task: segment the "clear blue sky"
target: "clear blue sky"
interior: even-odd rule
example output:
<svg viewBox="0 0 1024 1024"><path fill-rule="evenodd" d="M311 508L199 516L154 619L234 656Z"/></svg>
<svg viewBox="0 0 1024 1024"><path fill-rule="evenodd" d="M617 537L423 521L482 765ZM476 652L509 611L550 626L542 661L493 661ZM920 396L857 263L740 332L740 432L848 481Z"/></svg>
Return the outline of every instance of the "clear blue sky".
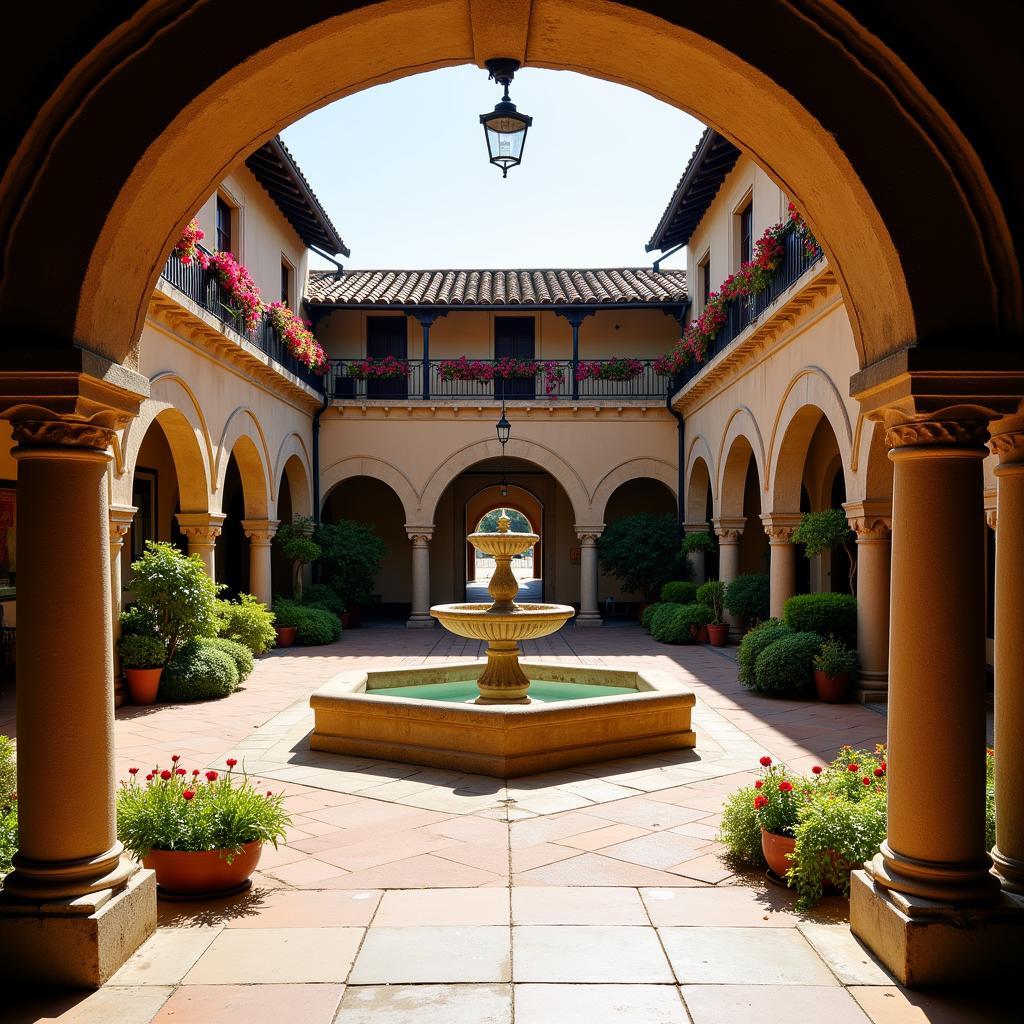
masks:
<svg viewBox="0 0 1024 1024"><path fill-rule="evenodd" d="M510 98L535 120L526 140L523 163L503 180L500 171L489 164L479 114L493 108L501 92L482 69L466 66L418 75L364 91L310 114L281 133L351 251L346 268L442 268L584 267L650 264L652 257L643 250L704 127L695 119L636 90L570 73L527 68L515 75ZM682 252L665 265L682 265Z"/></svg>

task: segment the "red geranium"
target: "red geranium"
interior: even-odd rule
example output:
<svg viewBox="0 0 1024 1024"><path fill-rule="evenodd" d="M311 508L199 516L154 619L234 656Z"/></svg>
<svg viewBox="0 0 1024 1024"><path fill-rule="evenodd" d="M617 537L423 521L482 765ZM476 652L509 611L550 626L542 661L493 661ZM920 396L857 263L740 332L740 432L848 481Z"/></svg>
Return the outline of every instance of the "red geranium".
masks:
<svg viewBox="0 0 1024 1024"><path fill-rule="evenodd" d="M218 772L210 770L205 773L206 775L206 779L210 782L215 781L218 777Z"/></svg>
<svg viewBox="0 0 1024 1024"><path fill-rule="evenodd" d="M182 797L187 801L193 799L195 795L194 791L185 789L182 793Z"/></svg>
<svg viewBox="0 0 1024 1024"><path fill-rule="evenodd" d="M772 764L772 760L769 756L765 755L760 758L759 763L764 767L768 767Z"/></svg>
<svg viewBox="0 0 1024 1024"><path fill-rule="evenodd" d="M160 777L165 781L171 779L172 775L170 770L165 769L160 772Z"/></svg>
<svg viewBox="0 0 1024 1024"><path fill-rule="evenodd" d="M759 810L766 806L769 803L766 797L760 795L754 798L754 807Z"/></svg>
<svg viewBox="0 0 1024 1024"><path fill-rule="evenodd" d="M780 782L778 786L779 791L784 793L791 792L794 788L792 783L787 780L783 780L785 781Z"/></svg>

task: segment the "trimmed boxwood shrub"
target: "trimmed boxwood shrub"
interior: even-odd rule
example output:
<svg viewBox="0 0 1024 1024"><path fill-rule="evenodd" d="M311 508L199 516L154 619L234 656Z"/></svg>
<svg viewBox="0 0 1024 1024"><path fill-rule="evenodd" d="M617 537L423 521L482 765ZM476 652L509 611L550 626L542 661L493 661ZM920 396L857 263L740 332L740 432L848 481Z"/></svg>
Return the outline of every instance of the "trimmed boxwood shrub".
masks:
<svg viewBox="0 0 1024 1024"><path fill-rule="evenodd" d="M685 605L666 605L671 610L664 615L657 617L652 624L652 636L660 642L677 645L694 643L693 628L709 624L712 616L708 608L700 604L692 603Z"/></svg>
<svg viewBox="0 0 1024 1024"><path fill-rule="evenodd" d="M785 602L783 616L786 623L795 631L813 631L824 637L834 636L850 647L856 647L857 635L857 600L852 595L839 593L818 593L791 597Z"/></svg>
<svg viewBox="0 0 1024 1024"><path fill-rule="evenodd" d="M697 584L687 581L671 581L663 585L660 596L662 602L684 604L691 604L697 600Z"/></svg>
<svg viewBox="0 0 1024 1024"><path fill-rule="evenodd" d="M782 697L804 697L813 692L813 660L824 640L820 634L812 632L796 632L772 642L758 656L755 663L755 690Z"/></svg>
<svg viewBox="0 0 1024 1024"><path fill-rule="evenodd" d="M230 657L234 663L239 676L239 684L245 681L254 669L254 658L249 648L239 642L224 638L209 638L200 640L202 645L222 651Z"/></svg>
<svg viewBox="0 0 1024 1024"><path fill-rule="evenodd" d="M222 698L231 694L238 685L239 677L235 662L230 655L202 640L196 639L179 646L178 650L166 666L161 678L158 697L163 702L186 702Z"/></svg>
<svg viewBox="0 0 1024 1024"><path fill-rule="evenodd" d="M657 609L651 617L649 621L649 629L652 636L656 639L662 634L667 627L667 623L674 613L683 607L679 604L666 602L658 604Z"/></svg>
<svg viewBox="0 0 1024 1024"><path fill-rule="evenodd" d="M341 626L337 615L320 607L307 605L297 601L278 598L274 605L274 611L278 626L297 626L296 643L302 646L317 646L335 642L341 634Z"/></svg>
<svg viewBox="0 0 1024 1024"><path fill-rule="evenodd" d="M662 602L656 602L646 606L641 614L641 625L647 632L651 632L651 622L655 614L662 606Z"/></svg>
<svg viewBox="0 0 1024 1024"><path fill-rule="evenodd" d="M252 594L239 594L237 602L222 600L216 601L217 631L219 636L243 645L254 655L262 654L273 646L275 641L274 614Z"/></svg>
<svg viewBox="0 0 1024 1024"><path fill-rule="evenodd" d="M755 688L755 664L760 653L777 640L792 634L793 630L780 619L767 619L746 633L740 643L737 656L738 664L738 678L747 688Z"/></svg>
<svg viewBox="0 0 1024 1024"><path fill-rule="evenodd" d="M744 574L737 577L728 584L725 600L725 608L733 615L749 624L768 618L770 608L769 585L769 577L765 574Z"/></svg>
<svg viewBox="0 0 1024 1024"><path fill-rule="evenodd" d="M301 601L303 605L321 608L339 616L346 611L346 606L340 595L331 587L322 583L316 583L304 588Z"/></svg>

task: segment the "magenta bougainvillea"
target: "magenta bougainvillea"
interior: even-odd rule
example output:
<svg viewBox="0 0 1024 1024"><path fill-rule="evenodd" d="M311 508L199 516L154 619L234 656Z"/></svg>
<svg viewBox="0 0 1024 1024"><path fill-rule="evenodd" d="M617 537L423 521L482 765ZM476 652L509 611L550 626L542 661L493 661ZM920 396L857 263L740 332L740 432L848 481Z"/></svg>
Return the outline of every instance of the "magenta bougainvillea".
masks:
<svg viewBox="0 0 1024 1024"><path fill-rule="evenodd" d="M183 264L188 265L196 261L204 270L209 266L209 258L206 252L200 248L199 244L205 236L204 232L200 229L196 220L192 219L186 226L174 248L173 252Z"/></svg>
<svg viewBox="0 0 1024 1024"><path fill-rule="evenodd" d="M531 379L543 374L545 390L549 397L557 398L558 388L565 380L564 368L554 361L542 361L504 357L494 361L470 360L463 356L453 360L442 360L439 367L439 375L442 380L476 381L484 383L499 379Z"/></svg>
<svg viewBox="0 0 1024 1024"><path fill-rule="evenodd" d="M643 373L644 365L640 360L634 358L616 357L605 360L580 362L577 367L575 376L577 381L595 380L616 381L622 382L634 380Z"/></svg>
<svg viewBox="0 0 1024 1024"><path fill-rule="evenodd" d="M329 366L329 360L323 348L310 330L310 322L303 320L282 302L275 302L266 307L266 314L271 323L283 339L291 354L315 373L322 374L326 372Z"/></svg>
<svg viewBox="0 0 1024 1024"><path fill-rule="evenodd" d="M368 358L350 363L347 368L347 375L352 378L365 380L398 379L407 377L409 370L409 363L394 356L389 355L381 358Z"/></svg>
<svg viewBox="0 0 1024 1024"><path fill-rule="evenodd" d="M222 286L229 296L228 310L236 320L245 324L245 328L250 331L255 330L262 320L265 308L259 289L246 267L239 262L231 252L219 251L213 255L210 262Z"/></svg>

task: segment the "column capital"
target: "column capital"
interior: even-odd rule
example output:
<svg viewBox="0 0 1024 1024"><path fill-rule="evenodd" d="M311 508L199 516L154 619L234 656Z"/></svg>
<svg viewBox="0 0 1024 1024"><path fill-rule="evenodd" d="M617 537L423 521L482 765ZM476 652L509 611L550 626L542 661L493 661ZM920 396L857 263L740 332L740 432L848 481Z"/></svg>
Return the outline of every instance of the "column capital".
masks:
<svg viewBox="0 0 1024 1024"><path fill-rule="evenodd" d="M426 526L419 526L406 524L406 528L407 536L414 546L428 546L432 539L434 528L433 524Z"/></svg>
<svg viewBox="0 0 1024 1024"><path fill-rule="evenodd" d="M109 510L109 528L111 541L120 544L130 529L137 510L135 506L128 506L110 505Z"/></svg>
<svg viewBox="0 0 1024 1024"><path fill-rule="evenodd" d="M746 524L746 517L715 517L713 521L715 532L721 544L733 544L738 543Z"/></svg>
<svg viewBox="0 0 1024 1024"><path fill-rule="evenodd" d="M585 546L595 544L602 534L605 527L602 525L592 526L576 525L574 528L577 539Z"/></svg>
<svg viewBox="0 0 1024 1024"><path fill-rule="evenodd" d="M802 514L798 512L794 513L768 512L760 515L763 526L771 544L791 544L793 535L802 520Z"/></svg>
<svg viewBox="0 0 1024 1024"><path fill-rule="evenodd" d="M1011 467L1017 467L1024 463L1024 427L1019 426L1014 429L1006 430L993 429L989 446L990 450L998 457L999 465L995 471L998 476L1002 468L1004 472Z"/></svg>
<svg viewBox="0 0 1024 1024"><path fill-rule="evenodd" d="M983 418L934 418L922 417L886 425L885 446L890 449L933 447L981 448L982 454L989 439L988 420Z"/></svg>
<svg viewBox="0 0 1024 1024"><path fill-rule="evenodd" d="M986 522L987 526L993 530L996 530L997 526L997 517L998 513L996 508L986 508L985 513Z"/></svg>
<svg viewBox="0 0 1024 1024"><path fill-rule="evenodd" d="M856 534L857 542L876 540L889 540L892 527L892 500L867 499L860 501L847 502L842 505L851 529Z"/></svg>
<svg viewBox="0 0 1024 1024"><path fill-rule="evenodd" d="M268 519L264 520L258 520L242 519L241 524L245 535L253 544L262 545L269 545L272 541L280 524L279 520Z"/></svg>
<svg viewBox="0 0 1024 1024"><path fill-rule="evenodd" d="M180 529L191 544L213 544L220 534L226 515L222 513L214 513L203 512L199 513L177 513L176 516Z"/></svg>

